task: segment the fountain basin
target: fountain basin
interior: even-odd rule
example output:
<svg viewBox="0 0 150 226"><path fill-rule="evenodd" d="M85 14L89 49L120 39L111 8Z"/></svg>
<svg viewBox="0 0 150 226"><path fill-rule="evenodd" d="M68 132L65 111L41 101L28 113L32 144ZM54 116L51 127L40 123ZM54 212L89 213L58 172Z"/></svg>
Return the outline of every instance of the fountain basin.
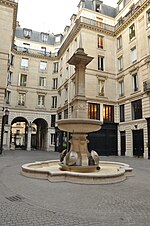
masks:
<svg viewBox="0 0 150 226"><path fill-rule="evenodd" d="M85 119L71 118L73 119L68 119L58 120L57 123L60 130L65 131L72 133L87 133L95 131L97 131L101 128L102 122L98 121L100 120Z"/></svg>
<svg viewBox="0 0 150 226"><path fill-rule="evenodd" d="M64 171L60 169L60 161L56 160L52 160L50 161L46 161L31 163L26 164L22 166L22 175L33 178L40 179L46 179L50 181L51 182L67 182L83 184L108 184L121 182L125 180L128 176L132 176L132 168L127 164L116 162L100 161L99 164L101 169L99 171L91 172L80 172L68 171Z"/></svg>

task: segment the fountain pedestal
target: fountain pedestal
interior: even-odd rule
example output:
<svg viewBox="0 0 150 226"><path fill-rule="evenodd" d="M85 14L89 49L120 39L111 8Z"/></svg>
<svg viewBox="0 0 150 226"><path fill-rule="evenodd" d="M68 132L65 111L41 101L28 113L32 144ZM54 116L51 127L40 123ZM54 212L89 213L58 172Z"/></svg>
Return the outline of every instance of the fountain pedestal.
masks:
<svg viewBox="0 0 150 226"><path fill-rule="evenodd" d="M84 52L84 49L80 47L77 50L69 60L68 63L75 66L75 96L72 102L73 111L72 115L72 119L66 119L57 121L58 128L63 131L70 132L72 136L70 141L71 147L68 153L64 152L67 155L61 156L61 161L62 159L61 165L63 170L72 170L72 168L82 172L85 168L90 171L92 167L92 170L99 169L99 158L96 152L89 153L88 146L87 133L90 132L96 131L100 129L102 124L99 120L88 119L88 113L86 110L86 106L87 102L85 94L85 73L86 67L94 58L89 56Z"/></svg>

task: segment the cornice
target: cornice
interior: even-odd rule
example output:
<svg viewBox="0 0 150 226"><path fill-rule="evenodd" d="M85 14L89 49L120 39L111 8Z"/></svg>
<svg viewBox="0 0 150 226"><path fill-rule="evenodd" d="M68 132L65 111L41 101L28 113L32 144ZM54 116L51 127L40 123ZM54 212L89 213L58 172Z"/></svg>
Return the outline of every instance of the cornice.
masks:
<svg viewBox="0 0 150 226"><path fill-rule="evenodd" d="M64 42L60 48L60 49L58 53L59 57L63 56L62 55L68 47L69 45L73 40L80 30L83 28L94 31L109 35L113 37L114 37L114 32L112 31L107 30L103 29L103 28L88 24L88 23L81 22L80 19L80 17L76 22L75 26Z"/></svg>
<svg viewBox="0 0 150 226"><path fill-rule="evenodd" d="M146 0L139 8L135 10L136 11L132 13L134 14L130 17L124 22L123 23L117 30L116 28L115 34L114 32L115 36L116 36L126 28L129 24L133 22L133 20L134 20L144 11L146 7L150 5L150 0Z"/></svg>

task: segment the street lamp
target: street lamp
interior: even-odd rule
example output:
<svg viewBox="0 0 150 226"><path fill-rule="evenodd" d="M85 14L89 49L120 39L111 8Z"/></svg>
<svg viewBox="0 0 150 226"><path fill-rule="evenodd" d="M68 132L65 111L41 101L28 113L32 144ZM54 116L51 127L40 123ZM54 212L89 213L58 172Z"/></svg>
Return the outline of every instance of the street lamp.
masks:
<svg viewBox="0 0 150 226"><path fill-rule="evenodd" d="M4 131L5 125L9 123L8 122L9 111L6 107L5 112L5 113L2 118L2 122L1 135L0 151L0 154L2 154L3 149L3 145Z"/></svg>

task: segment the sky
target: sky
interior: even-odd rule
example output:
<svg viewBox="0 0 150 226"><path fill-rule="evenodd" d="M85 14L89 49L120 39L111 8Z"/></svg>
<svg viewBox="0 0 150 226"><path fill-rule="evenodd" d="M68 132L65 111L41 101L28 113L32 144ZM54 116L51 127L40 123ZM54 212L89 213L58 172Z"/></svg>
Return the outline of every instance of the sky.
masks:
<svg viewBox="0 0 150 226"><path fill-rule="evenodd" d="M75 13L76 14L78 10L77 6L80 1L81 0L19 0L18 9L18 14L17 19L19 22L21 27L24 28L28 28L33 30L38 31L48 32L56 34L63 33L64 29L66 25L70 25L70 20L71 16ZM103 3L111 6L115 7L118 0L103 0Z"/></svg>

